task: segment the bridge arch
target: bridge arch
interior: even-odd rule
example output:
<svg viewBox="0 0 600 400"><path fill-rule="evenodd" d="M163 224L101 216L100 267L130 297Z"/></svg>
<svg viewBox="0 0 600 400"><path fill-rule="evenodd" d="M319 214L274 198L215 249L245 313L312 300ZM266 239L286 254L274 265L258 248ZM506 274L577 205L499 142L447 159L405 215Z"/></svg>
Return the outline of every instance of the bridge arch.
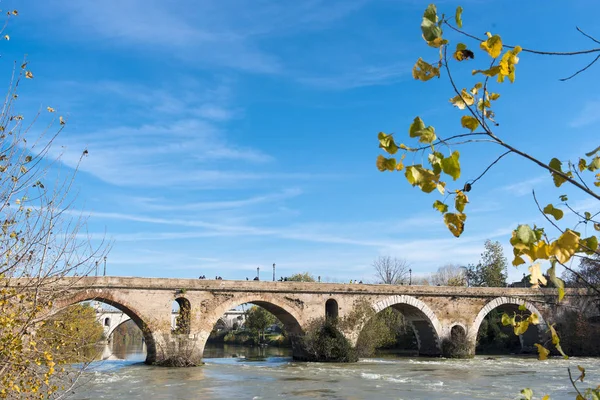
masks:
<svg viewBox="0 0 600 400"><path fill-rule="evenodd" d="M121 311L134 321L138 327L142 332L146 346L146 363L151 364L156 361L157 349L155 340L147 321L137 309L125 300L114 296L110 291L94 290L85 290L87 291L76 293L75 295L62 299L56 303L53 312L54 313L58 312L72 305L87 301L98 301L109 305ZM114 330L114 327L107 336L107 340Z"/></svg>
<svg viewBox="0 0 600 400"><path fill-rule="evenodd" d="M302 311L290 301L270 295L264 295L260 293L251 293L238 296L233 296L224 301L220 302L218 306L210 312L203 315L202 330L200 333L198 345L202 353L211 332L220 319L230 310L238 307L244 304L250 303L261 307L273 314L284 326L286 331L291 335L293 345L293 336L300 336L304 334L304 321L302 318Z"/></svg>
<svg viewBox="0 0 600 400"><path fill-rule="evenodd" d="M481 325L485 317L494 309L504 306L511 306L510 308L517 311L519 306L524 305L527 311L538 316L539 320L539 324L536 326L531 326L521 339L522 346L532 347L534 342L539 340L540 333L546 330L547 325L541 312L531 303L522 299L514 297L499 297L490 301L480 310L466 336L472 341L475 342Z"/></svg>
<svg viewBox="0 0 600 400"><path fill-rule="evenodd" d="M440 339L443 333L442 329L442 325L437 317L430 307L422 301L412 296L404 295L395 295L383 299L376 302L371 306L376 314L391 306L401 312L405 319L412 327L416 337L419 349L419 354L424 355L436 356L441 354L440 343ZM364 321L356 337L358 340L358 336L368 321Z"/></svg>

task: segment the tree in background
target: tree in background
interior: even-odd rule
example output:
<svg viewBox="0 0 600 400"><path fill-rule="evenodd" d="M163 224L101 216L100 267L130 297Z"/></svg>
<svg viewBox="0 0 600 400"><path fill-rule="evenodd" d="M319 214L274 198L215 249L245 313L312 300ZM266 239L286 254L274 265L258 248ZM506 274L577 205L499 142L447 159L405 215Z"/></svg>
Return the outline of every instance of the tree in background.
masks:
<svg viewBox="0 0 600 400"><path fill-rule="evenodd" d="M40 325L35 338L38 341L43 341L49 345L58 349L53 356L54 361L58 364L93 361L97 353L94 345L104 338L104 331L100 322L96 318L96 310L88 304L75 304L65 309L46 320Z"/></svg>
<svg viewBox="0 0 600 400"><path fill-rule="evenodd" d="M565 271L564 278L568 285L572 287L584 287L591 286L596 288L600 288L600 255L594 255L596 256L581 259L579 266L575 273L570 271Z"/></svg>
<svg viewBox="0 0 600 400"><path fill-rule="evenodd" d="M507 261L504 255L502 245L498 242L493 242L487 239L485 243L485 250L481 256L480 262L476 266L470 265L468 268L467 275L470 286L481 287L479 286L492 287L506 287L507 279Z"/></svg>
<svg viewBox="0 0 600 400"><path fill-rule="evenodd" d="M376 273L376 277L379 282L385 284L403 284L408 282L409 272L410 267L406 260L401 259L389 256L380 256L372 263Z"/></svg>
<svg viewBox="0 0 600 400"><path fill-rule="evenodd" d="M466 286L467 282L467 277L465 272L465 268L457 265L452 264L448 264L438 268L437 272L431 275L428 281L431 285L448 286Z"/></svg>
<svg viewBox="0 0 600 400"><path fill-rule="evenodd" d="M264 341L264 337L265 331L268 327L277 323L278 321L276 317L272 314L263 308L258 306L252 306L246 313L245 327L256 335L258 342Z"/></svg>
<svg viewBox="0 0 600 400"><path fill-rule="evenodd" d="M287 281L304 282L316 282L315 278L309 273L307 272L303 272L305 273L297 273L287 278Z"/></svg>
<svg viewBox="0 0 600 400"><path fill-rule="evenodd" d="M406 322L403 315L397 310L392 307L388 307L370 318L361 332L356 346L359 357L368 357L373 355L376 349L389 348L393 347L398 344L399 340L408 334L412 337L412 330Z"/></svg>

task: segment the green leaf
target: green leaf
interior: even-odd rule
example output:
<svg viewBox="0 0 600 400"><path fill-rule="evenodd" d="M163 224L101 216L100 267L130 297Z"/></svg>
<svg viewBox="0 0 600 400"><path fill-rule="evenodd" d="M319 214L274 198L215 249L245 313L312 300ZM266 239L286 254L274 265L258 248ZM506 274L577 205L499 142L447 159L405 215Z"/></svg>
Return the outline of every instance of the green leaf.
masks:
<svg viewBox="0 0 600 400"><path fill-rule="evenodd" d="M420 133L419 142L429 144L433 142L437 139L434 128L430 126L420 131Z"/></svg>
<svg viewBox="0 0 600 400"><path fill-rule="evenodd" d="M458 151L454 151L451 156L446 158L442 159L441 163L443 172L452 177L456 181L460 176L461 171L460 168L460 164L459 159L460 155Z"/></svg>
<svg viewBox="0 0 600 400"><path fill-rule="evenodd" d="M568 196L566 195L560 195L559 197L560 201L565 202L569 201L568 200Z"/></svg>
<svg viewBox="0 0 600 400"><path fill-rule="evenodd" d="M425 11L421 25L422 34L424 39L431 45L432 42L436 43L436 39L441 39L442 35L442 30L437 23L438 22L437 11L435 5L431 4Z"/></svg>
<svg viewBox="0 0 600 400"><path fill-rule="evenodd" d="M527 311L527 308L525 304L521 304L520 306L519 304L518 310L521 311Z"/></svg>
<svg viewBox="0 0 600 400"><path fill-rule="evenodd" d="M424 123L420 117L416 117L412 123L409 128L409 136L414 138L415 137L419 137L419 142L424 143L431 143L437 139L434 128L430 126L426 128Z"/></svg>
<svg viewBox="0 0 600 400"><path fill-rule="evenodd" d="M555 208L552 204L548 204L543 210L544 213L553 216L555 220L559 220L564 216L564 212L562 210Z"/></svg>
<svg viewBox="0 0 600 400"><path fill-rule="evenodd" d="M458 28L462 28L462 16L463 8L460 6L458 6L456 10L455 19L456 23Z"/></svg>
<svg viewBox="0 0 600 400"><path fill-rule="evenodd" d="M479 127L479 123L478 119L472 116L470 116L466 115L461 118L461 125L465 128L469 129L472 133L473 132Z"/></svg>
<svg viewBox="0 0 600 400"><path fill-rule="evenodd" d="M516 230L516 237L520 243L522 243L528 245L535 243L537 241L536 236L534 232L529 225L522 224L524 225L519 225Z"/></svg>
<svg viewBox="0 0 600 400"><path fill-rule="evenodd" d="M600 146L599 146L590 152L585 154L587 157L590 157L596 153L600 151Z"/></svg>
<svg viewBox="0 0 600 400"><path fill-rule="evenodd" d="M381 148L388 153L393 155L394 154L398 151L398 146L396 145L392 135L388 135L382 132L378 133L378 138L380 143L379 147Z"/></svg>
<svg viewBox="0 0 600 400"><path fill-rule="evenodd" d="M587 254L592 255L598 250L599 242L597 237L593 235L585 239L582 239L582 243L586 248L581 249Z"/></svg>
<svg viewBox="0 0 600 400"><path fill-rule="evenodd" d="M437 9L435 4L430 4L426 9L424 13L423 18L427 19L431 22L433 23L437 23L438 22Z"/></svg>
<svg viewBox="0 0 600 400"><path fill-rule="evenodd" d="M423 192L427 193L431 192L437 188L437 181L439 177L432 171L428 169L424 168L419 164L407 167L405 171L405 176L407 180L410 184L414 186L418 186Z"/></svg>
<svg viewBox="0 0 600 400"><path fill-rule="evenodd" d="M418 133L424 129L425 129L425 125L423 121L420 117L416 117L411 124L409 128L409 136L412 138L419 137L421 133Z"/></svg>
<svg viewBox="0 0 600 400"><path fill-rule="evenodd" d="M568 176L572 176L571 172L564 173L562 170L562 162L556 158L553 158L548 165L552 169L559 172L563 173ZM556 187L560 187L566 180L564 177L555 173L552 173L553 179L554 182Z"/></svg>
<svg viewBox="0 0 600 400"><path fill-rule="evenodd" d="M376 165L379 170L383 172L384 171L394 171L396 168L396 159L394 158L386 158L380 155L377 158Z"/></svg>
<svg viewBox="0 0 600 400"><path fill-rule="evenodd" d="M438 200L436 200L433 204L433 208L438 210L439 211L443 214L447 212L448 210L448 206L440 201Z"/></svg>
<svg viewBox="0 0 600 400"><path fill-rule="evenodd" d="M499 35L496 35L491 36L485 41L480 44L481 49L485 50L492 58L497 58L502 51L502 41Z"/></svg>

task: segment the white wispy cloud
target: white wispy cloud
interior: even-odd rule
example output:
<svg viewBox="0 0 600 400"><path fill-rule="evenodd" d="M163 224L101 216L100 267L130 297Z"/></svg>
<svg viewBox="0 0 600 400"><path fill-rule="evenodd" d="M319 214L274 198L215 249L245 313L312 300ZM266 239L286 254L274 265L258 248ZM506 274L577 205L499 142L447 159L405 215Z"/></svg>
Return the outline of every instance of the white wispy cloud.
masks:
<svg viewBox="0 0 600 400"><path fill-rule="evenodd" d="M600 122L600 100L590 100L585 103L583 107L575 118L570 122L570 127L577 128L593 124Z"/></svg>
<svg viewBox="0 0 600 400"><path fill-rule="evenodd" d="M507 192L515 196L521 196L530 195L534 189L547 184L552 181L548 175L541 175L536 177L519 182L503 186L498 189L503 192Z"/></svg>

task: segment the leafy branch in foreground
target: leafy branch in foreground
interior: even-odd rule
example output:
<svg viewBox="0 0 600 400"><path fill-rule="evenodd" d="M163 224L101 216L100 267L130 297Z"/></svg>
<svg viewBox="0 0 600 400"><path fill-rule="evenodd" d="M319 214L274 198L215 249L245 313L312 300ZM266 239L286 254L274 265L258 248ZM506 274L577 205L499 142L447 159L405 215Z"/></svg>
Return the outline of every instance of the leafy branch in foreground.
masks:
<svg viewBox="0 0 600 400"><path fill-rule="evenodd" d="M504 43L500 35L489 32L482 38L463 31L462 7L458 7L452 17L438 16L436 5L431 4L425 10L421 24L422 37L430 47L436 49L436 60L430 63L421 58L416 61L413 70L413 78L424 82L446 76L452 93L449 102L461 113L456 125L469 132L443 135L417 115L408 128L408 137L418 143L413 145L397 141L394 134L378 133L379 147L387 154L378 156L376 164L379 171L403 172L408 183L426 193L437 192L441 197L433 202L433 208L440 212L446 226L455 237L460 237L464 231L467 218L465 210L469 200L467 195L492 167L496 167L510 155L515 155L546 171L556 187L570 188L581 196L600 202L600 145L573 161L565 159L559 154L547 161L540 160L511 143L497 132L498 123L494 108L501 96L499 89L504 82L515 83L520 53L527 53L543 56L571 56L597 55L590 63L562 80L569 80L592 67L600 58L600 48L563 52L534 50ZM591 226L595 232L600 231L600 213L576 209L569 204L567 194L559 196L560 204L550 203L542 208L534 194L534 199L539 209L556 233L551 234L541 227L522 224L513 231L510 241L513 248L513 266L529 264L530 280L533 287L545 286L551 282L557 289L559 302L564 296L564 283L556 274L557 264L576 274L567 264L575 258L594 257L600 255L598 233L583 235L577 228ZM501 149L502 153L486 166L476 178L454 185L461 177L461 158L460 147L466 145L486 145ZM454 63L475 63L476 54L484 54L482 65L473 68L469 78L453 76ZM529 325L536 323L535 317L520 318L505 315L502 322L512 326L517 334L525 331ZM446 27L468 43L458 42L451 48L451 41L443 35ZM555 328L549 325L551 340L558 352L564 355ZM574 227L565 226L563 219L566 209L578 219ZM424 162L404 165L408 153L418 154ZM546 348L538 344L540 358L545 358L550 353ZM600 44L597 39L578 28L581 34L595 43ZM550 263L545 275L541 271L542 262ZM600 294L599 288L588 285L596 294Z"/></svg>

